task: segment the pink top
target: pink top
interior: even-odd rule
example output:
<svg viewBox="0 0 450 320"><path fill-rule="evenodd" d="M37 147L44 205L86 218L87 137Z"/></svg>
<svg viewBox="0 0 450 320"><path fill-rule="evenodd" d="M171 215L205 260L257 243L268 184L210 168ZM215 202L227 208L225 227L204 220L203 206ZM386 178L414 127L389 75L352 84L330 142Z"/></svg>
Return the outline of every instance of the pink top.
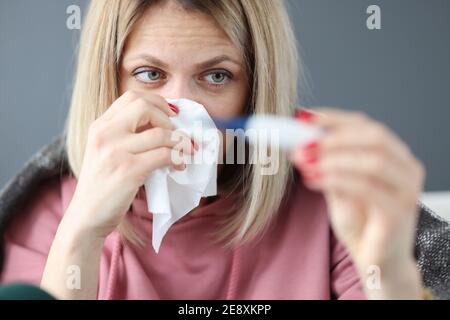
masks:
<svg viewBox="0 0 450 320"><path fill-rule="evenodd" d="M155 254L151 244L152 216L147 210L145 194L141 188L128 213L133 224L145 233L147 245L141 248L122 243L117 232L113 232L106 240L101 258L98 299L328 299L332 298L347 299L364 299L361 283L354 267L344 248L332 235L323 198L320 194L312 192L299 184L278 214L276 223L272 223L267 233L259 240L232 250L226 250L208 240L208 234L214 230L215 216L221 213L221 209L232 204L230 198L221 198L210 204L196 209L175 223L169 230L162 242L159 254ZM26 282L39 285L49 251L59 223L70 202L76 186L76 179L66 175L62 181L57 178L45 182L26 206L22 215L17 215L5 235L6 261L1 279L1 283Z"/></svg>

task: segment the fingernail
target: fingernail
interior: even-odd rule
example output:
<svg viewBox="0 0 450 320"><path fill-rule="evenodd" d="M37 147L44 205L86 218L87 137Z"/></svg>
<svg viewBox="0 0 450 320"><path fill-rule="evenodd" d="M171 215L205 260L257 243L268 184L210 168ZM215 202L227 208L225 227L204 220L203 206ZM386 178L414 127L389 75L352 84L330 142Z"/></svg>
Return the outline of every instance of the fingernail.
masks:
<svg viewBox="0 0 450 320"><path fill-rule="evenodd" d="M177 114L179 113L179 108L176 106L170 103L168 103L170 109Z"/></svg>
<svg viewBox="0 0 450 320"><path fill-rule="evenodd" d="M315 166L317 164L318 160L318 155L314 153L304 152L304 154L303 155L296 158L295 161L302 169L306 168L310 168Z"/></svg>
<svg viewBox="0 0 450 320"><path fill-rule="evenodd" d="M301 109L296 112L296 118L301 121L308 122L312 122L314 119L314 114L311 112L304 109Z"/></svg>
<svg viewBox="0 0 450 320"><path fill-rule="evenodd" d="M318 147L319 146L318 141L313 141L303 146L303 151L305 152L309 152L309 153L317 151Z"/></svg>
<svg viewBox="0 0 450 320"><path fill-rule="evenodd" d="M315 166L313 165L317 164L318 158L316 155L309 155L304 161L304 163L309 165L310 166Z"/></svg>
<svg viewBox="0 0 450 320"><path fill-rule="evenodd" d="M195 139L191 139L191 142L193 147L197 152L199 148L198 144L193 140Z"/></svg>

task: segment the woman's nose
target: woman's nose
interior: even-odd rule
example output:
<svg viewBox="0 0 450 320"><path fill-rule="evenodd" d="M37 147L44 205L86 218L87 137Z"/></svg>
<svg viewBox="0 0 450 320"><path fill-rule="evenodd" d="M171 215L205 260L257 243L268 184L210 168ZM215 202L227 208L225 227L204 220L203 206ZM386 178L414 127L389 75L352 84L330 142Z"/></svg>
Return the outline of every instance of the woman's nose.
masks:
<svg viewBox="0 0 450 320"><path fill-rule="evenodd" d="M166 98L171 99L178 99L185 98L195 100L195 96L190 79L182 77L173 78L166 82L161 90L160 95Z"/></svg>

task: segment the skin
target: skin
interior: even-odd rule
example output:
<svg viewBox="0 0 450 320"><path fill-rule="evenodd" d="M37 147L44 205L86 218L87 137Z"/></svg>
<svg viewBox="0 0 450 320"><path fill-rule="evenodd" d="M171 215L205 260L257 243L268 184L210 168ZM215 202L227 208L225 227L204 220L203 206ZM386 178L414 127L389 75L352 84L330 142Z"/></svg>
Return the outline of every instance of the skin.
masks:
<svg viewBox="0 0 450 320"><path fill-rule="evenodd" d="M90 127L83 165L73 198L59 226L48 257L41 283L41 287L61 299L96 299L97 293L100 258L105 239L119 224L146 178L153 170L170 165L181 171L185 165L173 162L171 155L173 149L188 154L195 152L189 137L183 136L180 141L172 141L173 129L169 117L176 115L169 108L164 98L188 98L203 104L212 117L232 117L244 112L248 95L248 79L243 66L242 55L210 17L196 12L186 12L175 3L169 2L149 8L128 39L120 67L120 97ZM323 191L331 207L330 214L334 231L348 248L359 270L364 270L366 265L377 264L383 267L383 290L368 294L369 298L392 298L418 294L415 289L420 287L420 280L413 276L418 272L412 264L412 236L415 219L414 206L423 177L415 159L406 151L406 147L378 123L377 128L386 135L380 135L391 150L389 154L380 148L370 153L375 158L378 152L386 156L383 169L397 172L396 184L389 189L381 184L372 185L363 178L358 186L351 178L344 184L338 183L340 170L351 176L373 176L381 171L378 166L351 166L354 149L373 142L370 135L376 123L366 117L364 124L346 126L354 120L353 114L341 112L338 117L316 117L317 125L331 128L328 138L331 142L320 144L320 165L312 168L304 166L305 152L300 148L291 158L304 175L314 176L317 168L331 180L308 181L308 186ZM73 291L66 286L68 266L77 265L81 271L81 288ZM358 199L357 188L364 182L374 196L369 199ZM398 201L392 198L392 188L405 195ZM206 66L205 62L225 55L225 60ZM358 146L351 146L356 132L360 139ZM390 199L385 204L378 202L378 206L368 200ZM372 163L368 155L362 155L368 164ZM392 250L383 250L387 242ZM341 150L339 158L333 148ZM339 135L347 127L347 134ZM356 229L355 233L347 233L351 229ZM394 285L401 280L402 286ZM414 287L403 285L403 281ZM329 110L330 114L339 111Z"/></svg>
<svg viewBox="0 0 450 320"><path fill-rule="evenodd" d="M302 174L306 185L312 189L322 192L326 198L332 226L336 235L348 250L360 274L368 299L419 299L421 295L421 279L413 255L414 250L415 232L418 216L417 202L423 187L425 172L423 166L412 154L408 147L390 130L380 123L370 119L364 114L320 107L308 122L323 128L328 133L311 147L300 148L291 155L291 159ZM372 274L370 270L375 265L381 273L381 285L379 290L366 285Z"/></svg>
<svg viewBox="0 0 450 320"><path fill-rule="evenodd" d="M199 13L185 11L172 1L158 6L153 6L146 11L127 41L120 68L120 97L91 125L88 136L85 156L75 192L70 204L59 226L49 254L41 283L42 287L57 297L63 299L95 299L97 295L100 256L105 239L118 226L145 180L152 171L170 165L181 171L185 165L174 163L171 156L172 148L187 154L195 153L189 137L184 136L182 141L172 140L173 128L169 118L176 115L169 107L164 98L188 98L203 104L212 117L230 117L238 115L244 110L248 94L247 77L244 67L241 53L209 16ZM81 273L81 290L71 290L66 287L68 266L79 266ZM154 57L150 62L148 56Z"/></svg>
<svg viewBox="0 0 450 320"><path fill-rule="evenodd" d="M244 69L241 54L237 48L233 45L224 32L210 17L199 13L187 12L174 3L170 1L166 6L151 8L136 27L136 32L132 33L125 49L121 72L121 78L120 91L133 90L144 92L150 92L166 98L188 98L198 102L204 106L212 117L231 117L241 114L248 96L247 75ZM205 67L200 64L225 56L225 61ZM167 66L163 66L157 61L148 61L144 56L154 56ZM217 72L225 72L232 75L232 80L224 81L224 75ZM132 77L136 71L148 71L139 76ZM157 78L160 80L150 81Z"/></svg>

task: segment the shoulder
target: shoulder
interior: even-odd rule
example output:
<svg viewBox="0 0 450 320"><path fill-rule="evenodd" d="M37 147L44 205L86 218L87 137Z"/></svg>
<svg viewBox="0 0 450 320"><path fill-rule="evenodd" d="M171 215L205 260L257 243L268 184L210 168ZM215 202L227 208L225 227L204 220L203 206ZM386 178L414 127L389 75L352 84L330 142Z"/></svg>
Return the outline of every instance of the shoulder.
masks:
<svg viewBox="0 0 450 320"><path fill-rule="evenodd" d="M42 273L55 235L63 214L63 187L67 178L52 177L43 181L29 194L25 197L21 206L15 208L15 211L11 211L8 221L4 221L1 237L2 242L0 258L1 274L0 282L8 283L11 282L25 282L39 285Z"/></svg>
<svg viewBox="0 0 450 320"><path fill-rule="evenodd" d="M46 235L55 232L63 213L64 187L69 179L67 163L64 150L64 136L59 136L36 152L0 191L0 235L5 241L14 240L28 242L34 240L37 234L45 233L40 239ZM0 259L2 255L0 251Z"/></svg>
<svg viewBox="0 0 450 320"><path fill-rule="evenodd" d="M11 241L24 247L32 245L39 251L43 253L49 250L54 236L64 212L62 191L67 177L53 177L40 183L34 190L23 199L23 203L13 211L9 213L8 221L5 221L4 238L6 242Z"/></svg>

